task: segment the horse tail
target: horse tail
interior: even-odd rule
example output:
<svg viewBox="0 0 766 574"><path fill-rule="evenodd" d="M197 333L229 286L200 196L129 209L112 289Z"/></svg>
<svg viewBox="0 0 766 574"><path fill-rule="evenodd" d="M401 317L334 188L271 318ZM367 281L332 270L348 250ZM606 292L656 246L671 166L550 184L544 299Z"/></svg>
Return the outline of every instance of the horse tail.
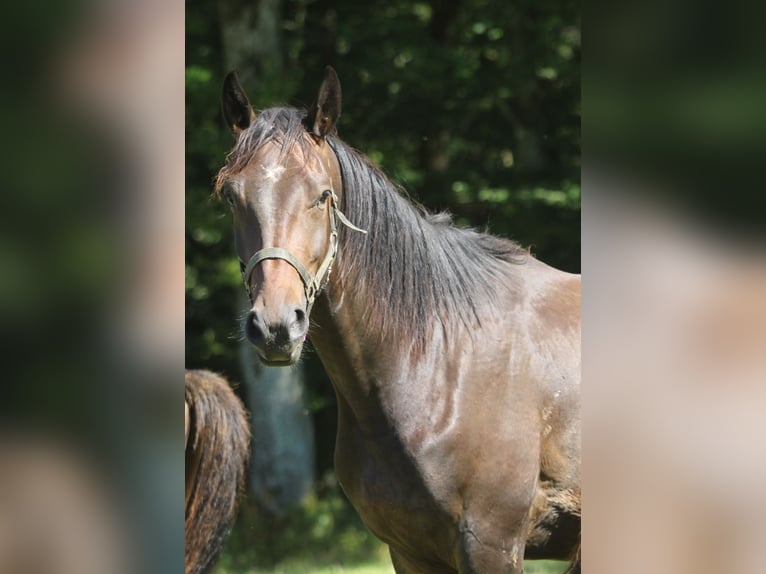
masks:
<svg viewBox="0 0 766 574"><path fill-rule="evenodd" d="M185 405L188 413L185 454L186 469L185 490L185 574L201 574L209 571L220 553L234 520L238 499L243 489L245 471L249 457L250 432L245 410L225 379L208 371L185 371Z"/></svg>

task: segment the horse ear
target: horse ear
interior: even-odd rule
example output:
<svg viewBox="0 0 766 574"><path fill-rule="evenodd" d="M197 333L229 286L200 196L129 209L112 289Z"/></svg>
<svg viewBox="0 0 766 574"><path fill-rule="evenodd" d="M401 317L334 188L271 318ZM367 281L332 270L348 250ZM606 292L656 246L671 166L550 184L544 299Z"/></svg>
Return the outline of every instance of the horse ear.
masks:
<svg viewBox="0 0 766 574"><path fill-rule="evenodd" d="M311 108L307 119L309 129L315 136L323 138L334 130L341 113L341 86L337 75L335 71L330 65L325 68L325 75L317 97L316 103Z"/></svg>
<svg viewBox="0 0 766 574"><path fill-rule="evenodd" d="M232 71L225 76L222 93L222 108L225 121L236 136L247 128L254 119L256 115L251 106L247 96L239 81L236 72Z"/></svg>

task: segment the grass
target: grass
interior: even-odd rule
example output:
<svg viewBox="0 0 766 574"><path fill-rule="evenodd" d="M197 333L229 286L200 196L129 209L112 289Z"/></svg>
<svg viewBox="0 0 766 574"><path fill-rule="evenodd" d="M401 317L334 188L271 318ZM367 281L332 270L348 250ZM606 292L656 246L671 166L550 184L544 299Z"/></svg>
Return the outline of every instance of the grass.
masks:
<svg viewBox="0 0 766 574"><path fill-rule="evenodd" d="M564 572L568 566L569 563L557 561L525 561L524 566L524 574L560 574Z"/></svg>

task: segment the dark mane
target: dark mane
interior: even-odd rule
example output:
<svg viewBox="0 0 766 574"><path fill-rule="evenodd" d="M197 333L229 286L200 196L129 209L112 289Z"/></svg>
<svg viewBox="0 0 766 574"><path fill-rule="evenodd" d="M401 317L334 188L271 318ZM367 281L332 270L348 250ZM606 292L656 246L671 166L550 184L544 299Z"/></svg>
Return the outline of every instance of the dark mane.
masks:
<svg viewBox="0 0 766 574"><path fill-rule="evenodd" d="M415 342L423 343L434 327L434 318L441 317L446 325L451 317L468 326L479 319L478 308L488 299L495 305L504 305L502 298L512 286L514 278L507 263L524 263L529 255L528 251L514 242L468 229L454 227L448 213L433 214L407 200L382 172L363 155L336 137L328 140L339 161L343 183L344 212L354 224L369 231L367 237L345 228L341 231L338 269L344 286L365 292L368 299L367 323L370 328L384 334L398 326L406 325Z"/></svg>
<svg viewBox="0 0 766 574"><path fill-rule="evenodd" d="M480 319L478 309L488 300L501 307L515 278L508 264L525 262L530 253L517 243L473 230L454 227L447 213L432 214L407 200L382 172L363 155L332 135L328 140L339 162L343 184L343 211L354 224L369 232L365 236L341 226L339 252L336 267L343 285L366 294L368 301L366 321L368 328L385 336L404 324L417 346L422 346L432 331L437 317L446 325L452 318L467 326ZM255 122L241 134L216 179L217 194L224 180L245 168L259 147L270 140L280 143L284 155L295 145L301 145L303 153L311 153L303 122L307 112L289 108L272 108L259 113Z"/></svg>

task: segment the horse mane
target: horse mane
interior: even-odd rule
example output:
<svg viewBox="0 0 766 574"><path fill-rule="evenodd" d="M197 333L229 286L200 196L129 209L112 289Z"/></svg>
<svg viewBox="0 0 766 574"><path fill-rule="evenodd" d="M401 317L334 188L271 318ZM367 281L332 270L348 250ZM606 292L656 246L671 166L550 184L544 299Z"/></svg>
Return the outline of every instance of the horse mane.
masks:
<svg viewBox="0 0 766 574"><path fill-rule="evenodd" d="M404 191L395 185L365 156L335 136L328 136L327 140L339 162L343 185L342 210L354 224L369 232L366 236L341 226L336 269L344 286L364 293L367 299L365 323L372 332L400 337L404 325L417 348L425 345L438 317L445 326L454 318L468 327L481 319L479 310L485 305L502 306L508 303L503 298L513 287L515 275L509 271L509 263L525 263L530 252L515 242L470 229L455 227L448 213L430 213L404 196ZM217 194L227 178L246 168L258 148L269 141L281 144L283 156L298 144L307 157L312 153L305 132L306 111L292 108L273 108L259 112L256 119L239 137L217 177L215 187Z"/></svg>
<svg viewBox="0 0 766 574"><path fill-rule="evenodd" d="M343 284L365 293L368 301L365 321L369 328L384 334L404 325L419 343L425 343L438 316L445 325L453 317L467 326L481 320L479 309L488 303L501 306L507 304L503 297L515 281L507 263L524 263L530 252L514 242L471 229L455 227L448 212L430 213L423 207L411 201L366 157L337 138L329 137L329 142L340 164L343 186L344 213L356 225L369 231L367 237L345 228L341 230L338 268Z"/></svg>

